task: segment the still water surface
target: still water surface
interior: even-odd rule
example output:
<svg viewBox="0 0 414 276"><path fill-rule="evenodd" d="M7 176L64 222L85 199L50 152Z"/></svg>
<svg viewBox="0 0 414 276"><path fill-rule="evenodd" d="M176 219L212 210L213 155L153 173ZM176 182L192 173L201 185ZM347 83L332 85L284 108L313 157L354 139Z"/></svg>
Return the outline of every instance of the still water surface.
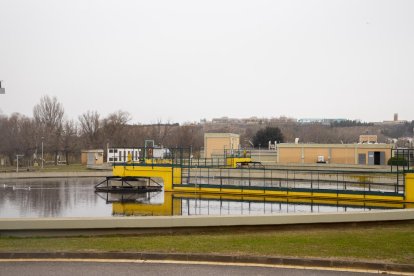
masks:
<svg viewBox="0 0 414 276"><path fill-rule="evenodd" d="M300 203L293 201L289 202L285 199L279 201L263 197L254 199L221 197L205 197L193 194L176 194L160 192L154 193L120 195L95 193L94 185L102 181L102 178L72 178L68 179L38 179L0 180L0 218L43 217L96 217L158 215L180 215L184 216L201 215L255 215L285 213L335 212L358 211L370 211L372 207L355 207L336 204Z"/></svg>

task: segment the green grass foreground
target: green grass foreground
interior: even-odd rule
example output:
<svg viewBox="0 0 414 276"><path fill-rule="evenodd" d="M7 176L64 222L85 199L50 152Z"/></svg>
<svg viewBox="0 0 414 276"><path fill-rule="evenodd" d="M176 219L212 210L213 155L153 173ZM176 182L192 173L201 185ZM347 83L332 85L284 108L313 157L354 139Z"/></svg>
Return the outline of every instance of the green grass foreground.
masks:
<svg viewBox="0 0 414 276"><path fill-rule="evenodd" d="M60 251L71 252L159 252L223 254L240 255L326 258L356 260L377 261L410 264L414 264L414 222L407 223L366 226L351 226L328 228L323 228L283 229L238 231L226 229L222 231L209 232L126 236L105 236L34 238L22 238L0 237L0 252L56 252Z"/></svg>

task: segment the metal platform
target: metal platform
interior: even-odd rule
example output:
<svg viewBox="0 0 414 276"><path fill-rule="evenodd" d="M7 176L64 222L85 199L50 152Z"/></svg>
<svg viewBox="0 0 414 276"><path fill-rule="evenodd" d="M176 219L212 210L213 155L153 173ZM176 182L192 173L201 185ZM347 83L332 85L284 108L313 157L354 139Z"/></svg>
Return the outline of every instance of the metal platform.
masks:
<svg viewBox="0 0 414 276"><path fill-rule="evenodd" d="M124 177L120 177L110 176L95 186L95 192L118 193L137 193L158 192L163 190L162 185L156 182L150 178Z"/></svg>

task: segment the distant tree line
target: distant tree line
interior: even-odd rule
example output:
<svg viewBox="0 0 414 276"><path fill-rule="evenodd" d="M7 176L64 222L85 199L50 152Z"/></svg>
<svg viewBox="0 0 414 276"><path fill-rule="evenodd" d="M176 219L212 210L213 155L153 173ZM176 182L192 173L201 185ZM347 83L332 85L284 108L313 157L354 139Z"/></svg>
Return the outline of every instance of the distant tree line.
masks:
<svg viewBox="0 0 414 276"><path fill-rule="evenodd" d="M203 141L203 132L201 126L195 126L164 123L160 121L151 125L135 125L129 124L131 118L130 113L118 110L103 117L96 111L89 110L79 116L77 120L67 119L63 106L55 97L43 96L39 103L34 106L32 118L16 113L11 114L10 116L0 115L0 157L6 158L8 164L14 165L16 154L24 154L23 161L32 162L36 160L40 165L42 142L45 162L57 164L63 160L67 164L80 162L80 153L82 149L105 149L109 147L134 147L143 145L145 139L152 139L159 145L171 147L192 145L196 148L201 148Z"/></svg>
<svg viewBox="0 0 414 276"><path fill-rule="evenodd" d="M347 127L364 126L371 126L375 125L373 123L363 122L356 120L347 120L343 121L335 121L331 123L330 124L331 127Z"/></svg>
<svg viewBox="0 0 414 276"><path fill-rule="evenodd" d="M166 147L192 147L194 156L199 156L200 150L203 146L205 132L226 132L240 134L242 148L259 147L267 147L269 141L275 142L294 142L297 137L301 143L356 143L361 134L377 134L380 142L386 142L388 138L413 137L414 121L409 123L396 125L374 125L370 123L360 123L356 121L348 121L341 123L329 125L316 124L304 125L293 122L264 123L260 125L238 124L217 125L205 124L186 124L182 125L159 121L149 125L131 124L131 117L128 112L119 110L104 116L93 110L88 110L74 119L68 119L63 106L55 97L43 96L33 109L33 116L29 117L16 113L7 116L0 114L0 158L6 159L8 164L14 165L16 154L23 154L25 162L41 161L41 146L43 141L44 160L56 164L63 160L67 164L80 162L80 153L82 149L105 149L109 147L131 147L142 146L146 139L154 140L157 145L162 145Z"/></svg>

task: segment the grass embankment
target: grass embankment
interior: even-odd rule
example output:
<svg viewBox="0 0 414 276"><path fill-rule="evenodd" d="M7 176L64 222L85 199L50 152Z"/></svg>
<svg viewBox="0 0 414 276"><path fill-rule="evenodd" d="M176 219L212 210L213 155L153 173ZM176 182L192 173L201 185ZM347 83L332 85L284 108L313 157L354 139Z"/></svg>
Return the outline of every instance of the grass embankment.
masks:
<svg viewBox="0 0 414 276"><path fill-rule="evenodd" d="M79 172L90 171L85 165L77 164L72 164L68 165L45 165L43 169L39 166L31 167L28 168L24 166L19 166L19 172L24 172L28 171L33 172ZM8 166L9 167L2 167L0 168L0 172L16 172L16 167L12 167Z"/></svg>
<svg viewBox="0 0 414 276"><path fill-rule="evenodd" d="M35 169L34 168L35 171L44 172L77 172L88 171L87 167L85 165L77 164L72 164L70 165L50 165L46 166L42 169L41 167L34 167Z"/></svg>
<svg viewBox="0 0 414 276"><path fill-rule="evenodd" d="M414 264L414 222L400 224L373 226L363 226L325 229L321 228L286 229L260 230L256 232L251 231L239 231L229 230L199 233L190 233L126 236L37 238L0 238L0 251L7 252L37 252L41 251L90 252L164 252L187 253L202 253L242 255L328 258L354 260L362 260Z"/></svg>

